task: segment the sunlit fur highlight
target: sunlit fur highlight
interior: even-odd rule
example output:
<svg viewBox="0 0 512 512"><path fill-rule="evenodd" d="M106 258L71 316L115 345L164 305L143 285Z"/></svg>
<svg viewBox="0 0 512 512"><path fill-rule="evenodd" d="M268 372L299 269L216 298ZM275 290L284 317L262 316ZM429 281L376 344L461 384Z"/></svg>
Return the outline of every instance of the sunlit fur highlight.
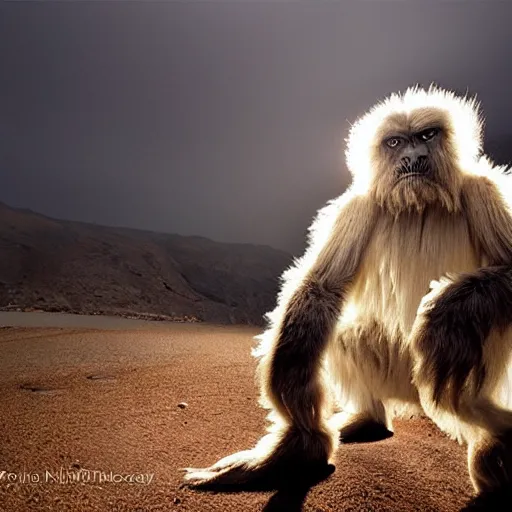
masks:
<svg viewBox="0 0 512 512"><path fill-rule="evenodd" d="M512 484L512 459L504 454L512 449L512 413L508 408L512 390L508 380L512 335L512 277L512 179L482 154L482 122L476 102L433 87L427 90L416 87L382 101L354 124L347 142L347 164L354 178L351 187L341 196L329 202L318 213L309 230L307 251L284 272L275 309L266 315L268 325L252 354L258 359L257 376L261 392L260 404L269 410L270 432L251 450L237 453L206 469L189 469L185 479L194 486L243 484L279 474L301 474L333 459L340 435L345 440L361 427L392 429L392 418L403 412L422 411L453 438L468 445L468 471L477 492ZM442 143L431 157L433 172L429 179L411 179L399 184L382 148L383 138L397 131L418 132L435 124L443 129ZM452 329L450 324L454 311L462 316Z"/></svg>

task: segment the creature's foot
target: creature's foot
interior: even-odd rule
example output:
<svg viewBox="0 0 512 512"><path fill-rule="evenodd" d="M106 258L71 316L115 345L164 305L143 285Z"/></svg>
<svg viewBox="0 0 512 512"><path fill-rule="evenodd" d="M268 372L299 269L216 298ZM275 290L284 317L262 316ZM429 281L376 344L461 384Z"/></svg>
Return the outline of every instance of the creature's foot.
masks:
<svg viewBox="0 0 512 512"><path fill-rule="evenodd" d="M356 443L380 441L391 437L393 434L384 424L373 418L367 415L361 414L356 414L349 419L340 429L339 434L341 442L346 444L349 443Z"/></svg>

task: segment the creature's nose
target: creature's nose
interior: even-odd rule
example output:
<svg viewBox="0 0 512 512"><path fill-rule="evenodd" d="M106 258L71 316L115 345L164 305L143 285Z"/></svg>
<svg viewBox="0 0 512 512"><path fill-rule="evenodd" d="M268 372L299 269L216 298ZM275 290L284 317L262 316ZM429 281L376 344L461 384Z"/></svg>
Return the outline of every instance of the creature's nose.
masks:
<svg viewBox="0 0 512 512"><path fill-rule="evenodd" d="M424 146L418 146L416 147L410 147L405 150L403 154L402 161L408 168L412 170L416 167L420 170L423 166L419 165L427 160L428 152Z"/></svg>

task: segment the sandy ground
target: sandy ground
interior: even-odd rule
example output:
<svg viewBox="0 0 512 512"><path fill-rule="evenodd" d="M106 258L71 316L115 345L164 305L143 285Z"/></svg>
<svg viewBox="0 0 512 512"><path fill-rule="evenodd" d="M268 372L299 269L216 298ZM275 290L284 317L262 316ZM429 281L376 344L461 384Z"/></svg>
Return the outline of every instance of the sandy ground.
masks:
<svg viewBox="0 0 512 512"><path fill-rule="evenodd" d="M206 466L231 452L251 447L264 431L264 413L257 405L257 394L253 376L255 363L249 354L255 329L189 324L164 324L142 328L120 322L115 330L96 330L84 328L0 327L0 464L0 511L7 511L235 511L270 510L299 511L459 511L471 501L472 488L467 475L465 449L444 436L427 420L417 419L396 421L395 436L381 442L341 446L336 459L336 470L331 476L309 490L293 489L264 492L212 493L180 488L182 466ZM482 510L498 510L485 505Z"/></svg>

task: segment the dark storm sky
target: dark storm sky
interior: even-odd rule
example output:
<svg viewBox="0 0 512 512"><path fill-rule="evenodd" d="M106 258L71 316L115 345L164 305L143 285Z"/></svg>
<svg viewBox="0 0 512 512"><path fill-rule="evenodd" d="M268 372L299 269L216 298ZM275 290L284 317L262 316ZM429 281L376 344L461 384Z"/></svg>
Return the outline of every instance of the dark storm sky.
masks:
<svg viewBox="0 0 512 512"><path fill-rule="evenodd" d="M512 1L411 1L359 0L332 2L308 2L194 2L3 2L0 6L0 201L62 218L210 237L220 241L260 243L300 253L306 228L316 210L329 199L342 193L348 181L342 161L343 140L351 121L379 98L417 82L427 85L434 81L445 87L477 93L486 111L488 140L512 140L510 118L512 111Z"/></svg>

